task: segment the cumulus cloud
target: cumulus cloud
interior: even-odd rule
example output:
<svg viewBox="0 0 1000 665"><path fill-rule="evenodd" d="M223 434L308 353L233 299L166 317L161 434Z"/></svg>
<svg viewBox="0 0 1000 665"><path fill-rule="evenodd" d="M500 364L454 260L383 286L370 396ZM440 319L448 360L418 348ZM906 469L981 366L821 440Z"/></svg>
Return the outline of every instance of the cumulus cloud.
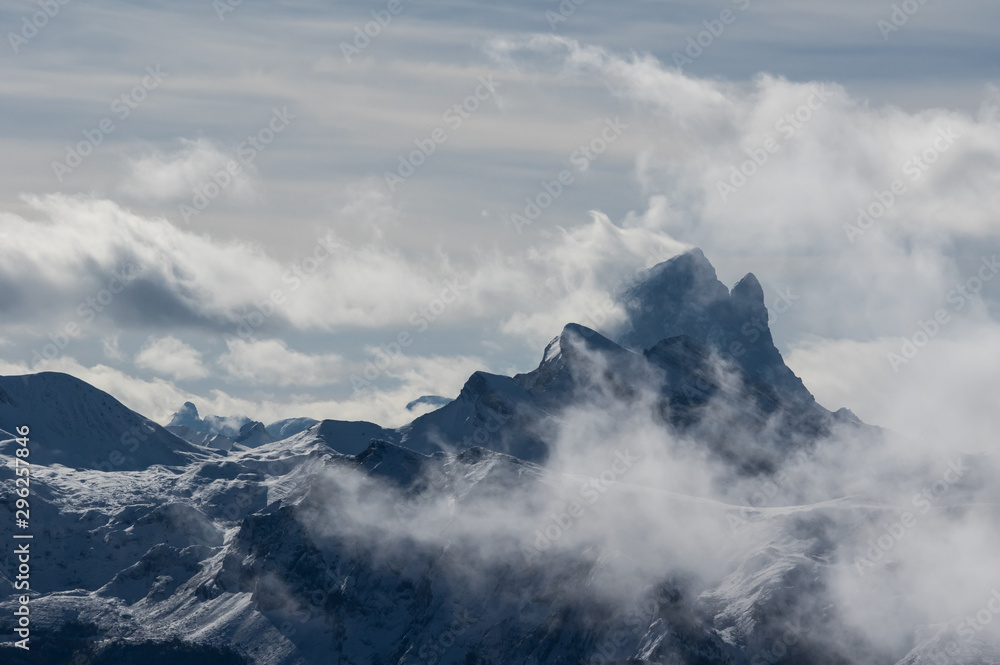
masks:
<svg viewBox="0 0 1000 665"><path fill-rule="evenodd" d="M991 405L1000 338L999 327L977 325L973 322L951 319L945 332L925 343L918 327L911 331L909 345L904 337L886 337L869 341L813 339L794 345L788 357L788 363L796 372L808 378L807 385L821 403L834 407L847 406L864 419L927 443L939 451L958 450L969 452L991 451L995 448L995 433L1000 427L1000 416ZM920 347L911 341L915 334Z"/></svg>
<svg viewBox="0 0 1000 665"><path fill-rule="evenodd" d="M327 330L344 327L368 327L405 321L416 307L435 298L454 271L434 259L410 258L383 242L348 243L330 229L303 234L301 250L295 259L285 264L252 243L222 240L180 229L164 219L143 217L106 200L56 196L28 197L25 202L40 215L36 221L10 214L0 215L0 225L13 239L0 247L0 283L7 289L3 304L9 314L29 314L34 321L43 316L36 303L46 300L46 311L72 319L114 279L128 283L122 290L116 282L115 291L82 324L109 317L120 324L138 326L200 325L234 332L254 312L250 325L290 325L297 328ZM128 271L126 280L115 276Z"/></svg>
<svg viewBox="0 0 1000 665"><path fill-rule="evenodd" d="M665 213L663 199L652 200L649 209L644 215L630 215L621 225L616 225L604 213L592 212L590 224L543 233L527 253L527 260L507 261L501 276L501 284L516 284L511 304L513 310L505 319L501 328L504 332L528 340L536 346L550 340L566 322L578 322L595 329L609 329L622 313L609 296L624 285L634 282L642 270L668 259L690 248L662 231Z"/></svg>
<svg viewBox="0 0 1000 665"><path fill-rule="evenodd" d="M764 73L745 83L692 77L648 55L620 56L605 49L554 36L538 36L518 40L496 39L489 47L518 66L529 54L546 53L545 63L563 64L564 68L548 76L597 77L640 112L659 119L661 129L670 140L653 141L638 162L637 176L647 191L684 204L684 214L676 217L685 240L726 253L752 246L756 252L847 254L882 234L894 242L937 243L944 234L965 234L996 238L1000 196L995 185L1000 177L1000 126L994 114L982 112L976 116L940 108L913 113L891 106L873 107L831 81L795 82ZM866 210L896 181L905 187L880 215L876 204L871 225L848 234L844 227L857 227L860 206ZM984 105L992 106L996 91L984 90Z"/></svg>
<svg viewBox="0 0 1000 665"><path fill-rule="evenodd" d="M0 281L7 286L6 310L37 321L44 315L34 304L45 298L49 327L73 320L88 334L104 320L128 327L194 325L245 337L259 332L287 327L317 331L391 326L424 327L424 323L500 316L506 332L530 337L532 344L549 339L568 320L579 319L602 304L610 284L641 267L668 258L687 247L659 230L664 214L662 200L654 200L649 211L614 224L603 213L574 229L540 232L534 245L514 255L482 249L465 256L413 256L393 246L379 232L385 212L382 197L361 196L342 212L353 219L361 215L372 230L369 240L349 241L328 229L303 236L302 252L285 264L257 245L238 241L222 241L177 227L164 219L142 217L109 201L77 197L51 196L25 200L41 217L35 221L11 214L0 216L0 228L9 229L16 239L0 248L4 260Z"/></svg>
<svg viewBox="0 0 1000 665"><path fill-rule="evenodd" d="M125 357L119 346L119 335L117 334L106 336L102 341L104 356L109 359L114 360L121 360Z"/></svg>
<svg viewBox="0 0 1000 665"><path fill-rule="evenodd" d="M227 343L228 351L219 358L219 364L230 377L254 385L301 386L305 387L322 386L337 383L344 379L345 361L339 354L306 354L290 349L282 340L253 340L247 341L234 338Z"/></svg>
<svg viewBox="0 0 1000 665"><path fill-rule="evenodd" d="M164 374L180 380L203 378L209 375L209 371L202 362L201 353L178 338L172 336L158 337L151 337L135 357L134 361L137 367L148 369L160 374Z"/></svg>
<svg viewBox="0 0 1000 665"><path fill-rule="evenodd" d="M255 196L254 185L255 169L252 164L243 163L207 139L201 138L195 140L181 139L181 148L169 153L153 150L139 157L129 159L129 175L121 187L122 194L136 199L160 202L165 201L190 200L196 191L202 190L215 173L223 172L227 174L226 185L222 190L223 198L246 202L252 201Z"/></svg>
<svg viewBox="0 0 1000 665"><path fill-rule="evenodd" d="M985 111L976 116L940 108L913 113L891 106L875 107L853 97L839 84L821 81L794 82L764 73L745 83L693 77L648 55L621 56L600 47L583 45L571 39L548 35L519 39L495 39L488 48L516 65L525 54L545 53L545 63L563 64L562 76L598 77L618 96L659 119L675 143L654 142L640 164L639 178L649 190L692 203L690 224L699 241L723 251L754 243L758 251L846 250L851 246L843 226L857 221L856 208L870 204L876 191L888 190L895 179L908 186L876 226L892 238L937 239L940 230L996 237L1000 197L995 186L1000 170L1000 123ZM994 105L994 90L984 90L984 104ZM758 152L770 138L777 150ZM942 215L939 202L948 200L948 215ZM732 183L733 169L747 171ZM719 183L731 186L735 192L720 192ZM754 164L753 155L767 163Z"/></svg>

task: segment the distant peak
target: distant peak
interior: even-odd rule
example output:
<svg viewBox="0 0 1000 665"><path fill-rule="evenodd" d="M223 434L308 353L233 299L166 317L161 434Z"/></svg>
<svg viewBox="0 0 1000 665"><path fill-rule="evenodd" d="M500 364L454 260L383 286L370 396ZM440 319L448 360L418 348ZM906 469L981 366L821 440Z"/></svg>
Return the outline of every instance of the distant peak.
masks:
<svg viewBox="0 0 1000 665"><path fill-rule="evenodd" d="M199 413L196 407L192 402L189 401L184 403L180 409L174 413L169 423L169 426L186 426L194 429L193 425L200 421Z"/></svg>
<svg viewBox="0 0 1000 665"><path fill-rule="evenodd" d="M245 424L240 428L240 436L248 436L251 434L266 431L264 424L260 422L254 421Z"/></svg>
<svg viewBox="0 0 1000 665"><path fill-rule="evenodd" d="M452 398L435 395L424 395L408 403L405 408L410 411L414 410L416 408L424 405L428 405L436 408L444 405L452 401Z"/></svg>
<svg viewBox="0 0 1000 665"><path fill-rule="evenodd" d="M707 258L705 256L702 250L698 246L691 249L678 255L678 257L673 258L688 256L692 258L690 259L698 262L703 262L706 264L711 265Z"/></svg>
<svg viewBox="0 0 1000 665"><path fill-rule="evenodd" d="M863 424L863 421L851 410L845 407L843 407L834 413L834 416L841 420L845 420L857 424Z"/></svg>
<svg viewBox="0 0 1000 665"><path fill-rule="evenodd" d="M565 325L558 339L562 340L564 342L572 337L578 337L588 339L598 334L593 330L580 324L574 323L570 323Z"/></svg>
<svg viewBox="0 0 1000 665"><path fill-rule="evenodd" d="M654 266L652 270L655 273L695 273L716 279L716 270L700 248L694 248Z"/></svg>
<svg viewBox="0 0 1000 665"><path fill-rule="evenodd" d="M764 295L763 290L758 280L753 273L747 273L733 288L731 292L731 296L736 299L745 300L762 303L764 302Z"/></svg>
<svg viewBox="0 0 1000 665"><path fill-rule="evenodd" d="M237 436L233 439L235 443L239 443L251 447L256 447L263 444L273 442L275 439L267 430L263 423L256 421L252 421L246 423L241 427Z"/></svg>
<svg viewBox="0 0 1000 665"><path fill-rule="evenodd" d="M715 268L700 249L695 248L656 265L649 270L646 279L634 286L625 293L625 299L642 308L648 306L653 302L661 302L665 299L678 304L683 301L696 301L704 303L729 297L729 290L718 278Z"/></svg>
<svg viewBox="0 0 1000 665"><path fill-rule="evenodd" d="M563 330L558 340L558 345L561 351L565 352L567 347L574 344L582 345L585 348L616 348L619 346L603 335L592 329L582 325L574 323L571 323L564 326Z"/></svg>
<svg viewBox="0 0 1000 665"><path fill-rule="evenodd" d="M590 329L575 323L565 324L563 329L558 336L554 338L546 345L541 363L543 365L550 363L558 363L562 356L565 348L571 345L578 339L586 339L597 333Z"/></svg>

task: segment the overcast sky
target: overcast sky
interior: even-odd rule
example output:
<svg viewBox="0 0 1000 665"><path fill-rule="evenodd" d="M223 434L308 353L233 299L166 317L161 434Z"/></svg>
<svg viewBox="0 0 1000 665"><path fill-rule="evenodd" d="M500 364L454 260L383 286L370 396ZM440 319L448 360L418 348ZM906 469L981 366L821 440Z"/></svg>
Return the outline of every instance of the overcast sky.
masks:
<svg viewBox="0 0 1000 665"><path fill-rule="evenodd" d="M342 2L5 2L0 91L0 374L56 369L76 374L161 422L188 399L206 413L242 413L265 421L299 415L403 424L406 402L428 393L454 397L471 371L524 372L539 362L544 344L571 320L598 328L605 292L634 270L699 245L729 286L752 270L765 286L776 338L787 361L827 408L849 407L870 422L904 430L922 427L927 408L974 409L988 437L1000 345L998 280L989 260L1000 251L999 17L992 2L910 2L894 12L892 2L688 1L459 3L427 0ZM400 338L409 344L358 393L350 380ZM934 335L902 364L903 337L923 343L921 321ZM859 206L874 216L858 227Z"/></svg>

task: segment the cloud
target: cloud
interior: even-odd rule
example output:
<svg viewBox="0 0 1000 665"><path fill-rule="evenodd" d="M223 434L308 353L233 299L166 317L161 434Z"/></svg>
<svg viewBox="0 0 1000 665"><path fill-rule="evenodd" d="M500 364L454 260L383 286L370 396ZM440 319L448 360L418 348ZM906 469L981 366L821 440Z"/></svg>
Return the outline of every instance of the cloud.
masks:
<svg viewBox="0 0 1000 665"><path fill-rule="evenodd" d="M119 347L119 334L115 334L106 337L102 340L103 346L103 351L106 358L113 360L121 360L125 357Z"/></svg>
<svg viewBox="0 0 1000 665"><path fill-rule="evenodd" d="M252 201L256 197L253 180L257 170L252 165L240 162L207 139L200 138L195 140L180 139L181 147L174 152L164 153L155 149L139 157L129 159L130 175L121 187L122 193L135 199L158 202L167 201L190 201L196 190L202 190L215 173L225 172L227 185L223 188L224 198L246 202Z"/></svg>
<svg viewBox="0 0 1000 665"><path fill-rule="evenodd" d="M75 322L88 337L104 323L133 328L195 326L246 338L253 334L289 328L319 331L398 326L406 330L430 322L473 320L484 316L508 318L504 331L546 341L569 320L580 318L607 293L601 282L611 283L639 265L664 260L686 247L657 229L666 213L660 200L654 199L647 214L629 216L618 226L601 213L574 230L539 231L535 245L511 256L496 250L474 249L456 258L441 253L416 257L391 245L382 230L394 214L381 196L365 191L340 211L345 220L359 220L369 228L368 238L348 241L329 228L302 237L302 249L292 261L282 263L259 246L234 240L223 241L182 229L163 219L142 217L107 200L58 196L24 199L41 216L37 221L10 214L0 216L0 228L12 230L15 240L0 248L0 283L7 287L1 306L12 316L49 325L36 330L39 335Z"/></svg>
<svg viewBox="0 0 1000 665"><path fill-rule="evenodd" d="M246 341L235 338L227 342L228 351L219 358L219 364L230 377L254 385L297 386L308 387L325 386L343 381L346 364L343 358L336 354L306 354L290 349L282 340L254 340Z"/></svg>
<svg viewBox="0 0 1000 665"><path fill-rule="evenodd" d="M479 278L495 280L507 288L511 311L504 319L501 330L510 335L521 337L537 347L557 335L566 323L577 322L595 329L608 330L622 314L608 296L623 285L635 280L642 270L668 259L690 248L662 231L667 212L662 197L650 201L650 209L641 216L632 214L618 226L602 213L592 211L590 223L567 229L560 228L550 232L541 232L524 259L507 260L502 268L492 270Z"/></svg>
<svg viewBox="0 0 1000 665"><path fill-rule="evenodd" d="M169 336L158 338L150 337L146 344L135 357L135 366L173 377L178 380L195 379L207 377L210 373L202 363L201 354L192 347L177 338Z"/></svg>
<svg viewBox="0 0 1000 665"><path fill-rule="evenodd" d="M196 325L235 333L238 324L254 311L271 326L326 330L347 327L367 327L405 322L416 308L436 298L454 271L440 258L410 258L379 240L349 244L329 228L302 234L301 248L294 259L284 264L254 244L234 240L224 241L178 228L164 219L142 217L110 201L57 195L24 199L41 218L31 221L13 214L0 215L0 229L11 232L12 240L0 247L0 281L6 292L0 305L10 316L18 312L36 322L47 312L50 325L76 320L87 329L94 320L109 318L125 326ZM87 302L100 296L116 278L115 289L95 311ZM129 271L127 280L118 276Z"/></svg>
<svg viewBox="0 0 1000 665"><path fill-rule="evenodd" d="M788 364L805 379L807 385L820 402L835 408L847 406L863 419L904 434L943 454L958 450L970 452L988 451L995 448L995 433L1000 427L1000 416L991 405L996 363L1000 361L1000 326L982 326L971 320L952 319L944 330L925 344L910 346L915 351L911 359L903 355L904 338L886 337L869 341L812 339L795 345L788 357ZM894 366L890 353L904 360ZM922 329L915 327L908 337L912 337Z"/></svg>
<svg viewBox="0 0 1000 665"><path fill-rule="evenodd" d="M544 469L469 455L414 483L417 492L403 493L372 478L332 468L312 486L318 490L303 521L318 534L371 545L379 557L392 557L404 547L446 552L439 574L459 578L468 589L495 580L494 569L524 571L534 584L537 573L585 567L587 585L569 584L551 601L629 604L674 584L682 591L672 602L683 608L685 599L708 612L710 626L727 634L749 657L755 648L745 636L767 634L767 618L778 616L782 625L803 626L802 643L852 663L885 649L894 663L919 643L926 627L937 629L983 606L996 575L991 565L998 544L992 471L975 474L968 459L956 466L956 455L967 448L968 440L941 441L929 430L910 440L846 427L816 446L804 446L773 476L746 476L721 458L706 454L705 441L665 429L660 412L642 380L631 381L629 396L614 387L599 362L594 373L593 398L556 413L559 425L549 440L554 450ZM923 511L913 497L940 485L942 477L955 484ZM705 407L706 430L719 425L727 407L718 398ZM858 572L857 562L878 541L889 550ZM743 451L769 445L766 428ZM504 485L504 466L517 481ZM924 401L913 407L939 413ZM482 481L475 491L467 491L471 480ZM969 431L961 427L950 430L956 437ZM761 622L739 622L750 615Z"/></svg>
<svg viewBox="0 0 1000 665"><path fill-rule="evenodd" d="M795 82L764 73L745 83L689 76L649 55L620 56L603 48L552 35L516 39L496 38L486 50L518 67L527 67L528 55L545 54L541 69L550 77L598 78L639 112L657 117L671 140L652 142L640 165L638 176L649 191L692 203L690 229L701 243L725 251L753 244L758 251L848 250L852 247L843 227L857 221L857 207L867 205L899 179L908 189L876 223L876 230L895 239L937 239L941 231L997 237L1000 231L993 222L1000 211L1000 194L995 186L1000 176L1000 123L988 114L972 115L937 107L913 113L892 106L874 107L852 96L840 85L822 81ZM770 138L778 150L759 152ZM753 173L731 181L735 169ZM995 97L995 90L985 89L984 104ZM721 182L736 191L719 192ZM947 215L939 206L948 201Z"/></svg>

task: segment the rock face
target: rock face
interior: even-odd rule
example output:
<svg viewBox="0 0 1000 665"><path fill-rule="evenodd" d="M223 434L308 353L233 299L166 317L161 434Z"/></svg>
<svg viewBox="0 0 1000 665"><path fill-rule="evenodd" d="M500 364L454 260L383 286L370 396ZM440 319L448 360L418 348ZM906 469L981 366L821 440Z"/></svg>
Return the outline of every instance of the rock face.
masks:
<svg viewBox="0 0 1000 665"><path fill-rule="evenodd" d="M762 288L754 275L749 273L730 290L718 280L715 270L698 248L659 264L651 269L647 279L624 293L620 301L628 315L625 327L617 335L618 341L627 348L641 352L651 348L664 339L684 335L713 348L725 358L737 365L752 378L772 386L789 397L807 402L815 401L799 378L786 366L772 339Z"/></svg>
<svg viewBox="0 0 1000 665"><path fill-rule="evenodd" d="M251 421L243 425L234 441L235 443L240 444L246 447L255 447L278 440L270 434L263 423L255 421Z"/></svg>

